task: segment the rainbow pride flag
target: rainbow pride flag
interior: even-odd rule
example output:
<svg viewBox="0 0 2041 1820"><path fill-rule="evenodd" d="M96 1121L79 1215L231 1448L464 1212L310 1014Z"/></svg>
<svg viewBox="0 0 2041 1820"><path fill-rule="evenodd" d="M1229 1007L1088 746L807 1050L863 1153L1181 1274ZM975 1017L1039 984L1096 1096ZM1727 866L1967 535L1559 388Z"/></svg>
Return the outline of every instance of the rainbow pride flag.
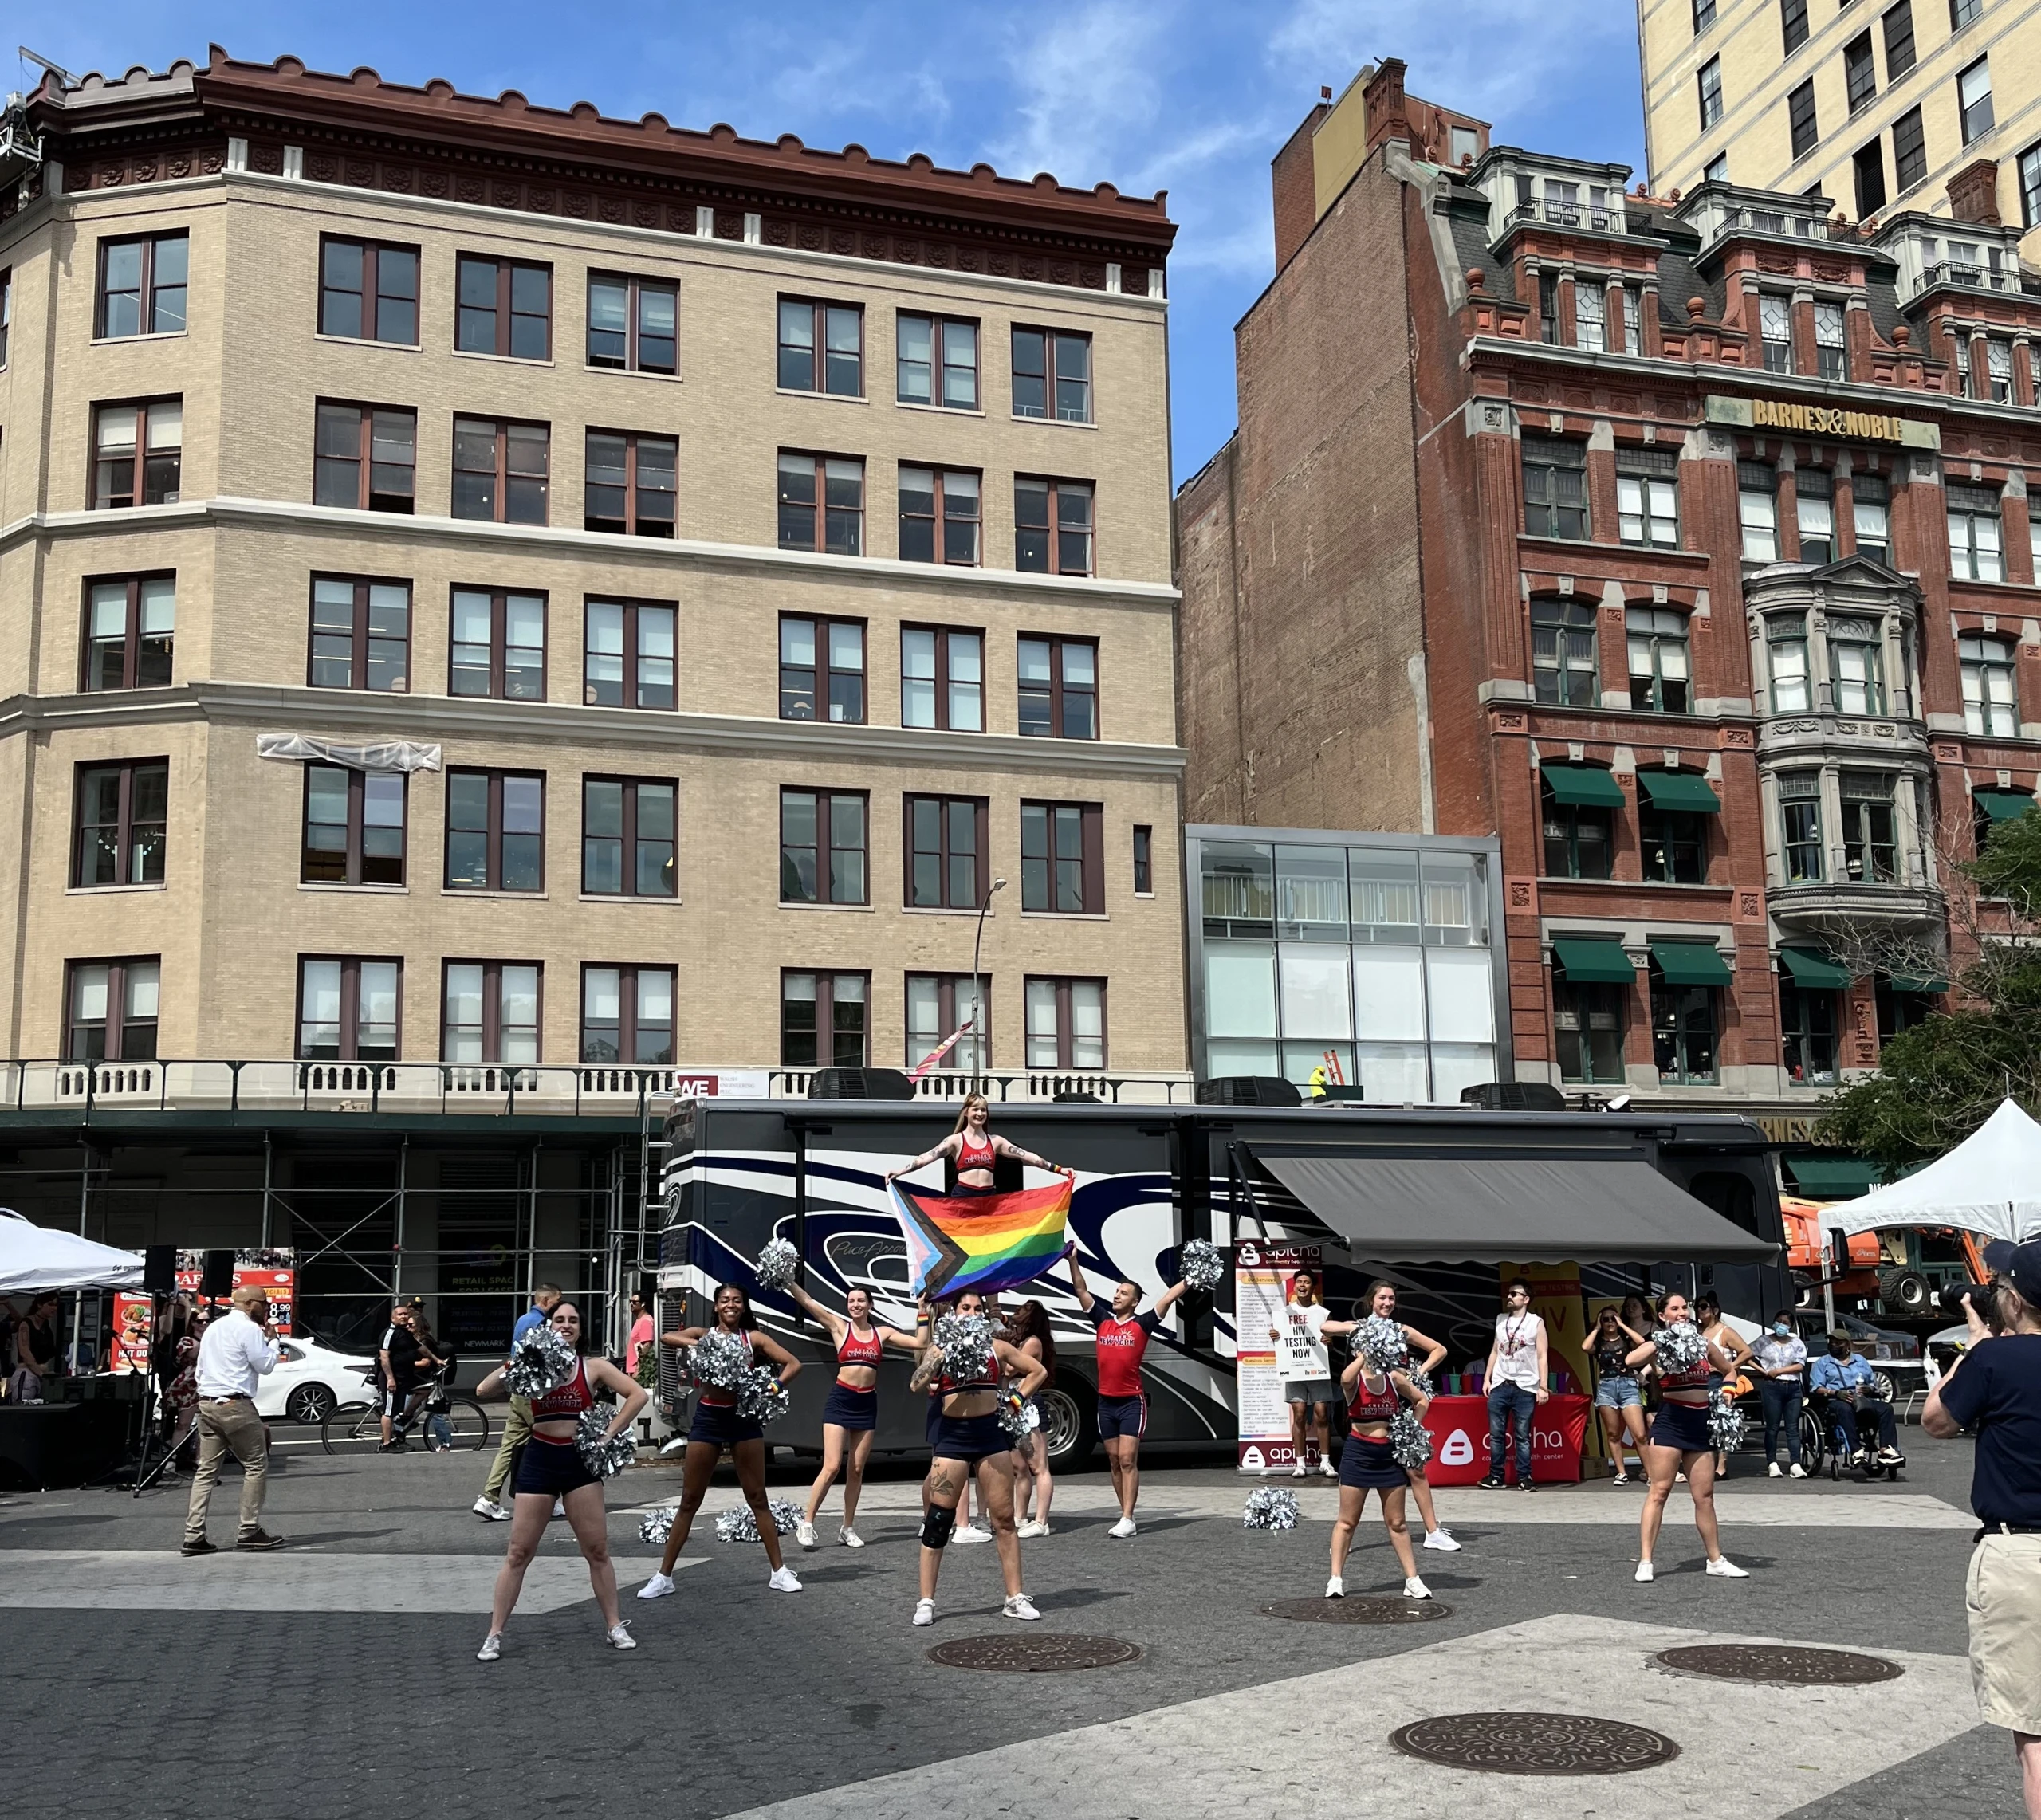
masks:
<svg viewBox="0 0 2041 1820"><path fill-rule="evenodd" d="M1046 1272L1064 1247L1072 1184L1066 1177L1051 1185L983 1196L946 1196L894 1181L890 1192L909 1245L912 1293L954 1296L969 1290L986 1294L1020 1287Z"/></svg>

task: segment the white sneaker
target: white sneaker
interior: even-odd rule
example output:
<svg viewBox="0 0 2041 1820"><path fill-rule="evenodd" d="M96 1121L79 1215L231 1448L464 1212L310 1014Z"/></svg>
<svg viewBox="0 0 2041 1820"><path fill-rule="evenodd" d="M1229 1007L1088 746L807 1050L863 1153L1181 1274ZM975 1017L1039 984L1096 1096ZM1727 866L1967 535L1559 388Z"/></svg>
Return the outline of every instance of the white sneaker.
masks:
<svg viewBox="0 0 2041 1820"><path fill-rule="evenodd" d="M563 1500L558 1497L554 1501L549 1520L564 1519L565 1515Z"/></svg>
<svg viewBox="0 0 2041 1820"><path fill-rule="evenodd" d="M1048 1524L1032 1519L1017 1525L1016 1534L1020 1539L1030 1539L1048 1535L1050 1532Z"/></svg>
<svg viewBox="0 0 2041 1820"><path fill-rule="evenodd" d="M1904 1456L1895 1446L1884 1446L1880 1448L1876 1457L1880 1464L1889 1465L1903 1464Z"/></svg>
<svg viewBox="0 0 2041 1820"><path fill-rule="evenodd" d="M501 1651L501 1633L493 1633L486 1638L478 1653L477 1659L481 1661L493 1661L499 1659Z"/></svg>
<svg viewBox="0 0 2041 1820"><path fill-rule="evenodd" d="M1432 1596L1422 1578L1414 1576L1406 1579L1403 1591L1405 1598L1414 1600L1429 1599Z"/></svg>
<svg viewBox="0 0 2041 1820"><path fill-rule="evenodd" d="M1300 1460L1293 1465L1291 1476L1300 1480L1308 1477L1308 1468L1303 1460Z"/></svg>
<svg viewBox="0 0 2041 1820"><path fill-rule="evenodd" d="M866 1544L854 1530L847 1526L840 1527L838 1539L840 1545L854 1549L861 1548Z"/></svg>
<svg viewBox="0 0 2041 1820"><path fill-rule="evenodd" d="M812 1550L817 1547L816 1532L813 1523L804 1518L796 1521L796 1533L798 1543L804 1550Z"/></svg>
<svg viewBox="0 0 2041 1820"><path fill-rule="evenodd" d="M689 1444L689 1437L685 1433L674 1437L662 1445L658 1452L658 1457L663 1459L684 1451Z"/></svg>
<svg viewBox="0 0 2041 1820"><path fill-rule="evenodd" d="M1771 1478L1776 1479L1783 1476L1783 1469L1776 1460L1770 1462L1768 1469L1768 1476Z"/></svg>
<svg viewBox="0 0 2041 1820"><path fill-rule="evenodd" d="M1442 1528L1427 1532L1423 1539L1422 1546L1426 1548L1449 1552L1460 1552L1462 1547L1447 1530Z"/></svg>
<svg viewBox="0 0 2041 1820"><path fill-rule="evenodd" d="M1037 1621L1040 1614L1024 1593L1013 1595L1005 1599L1002 1607L1002 1615L1006 1618L1024 1621Z"/></svg>
<svg viewBox="0 0 2041 1820"><path fill-rule="evenodd" d="M484 1495L478 1497L472 1508L473 1513L487 1520L498 1522L509 1520L512 1514L509 1509Z"/></svg>
<svg viewBox="0 0 2041 1820"><path fill-rule="evenodd" d="M1654 1566L1650 1559L1640 1559L1634 1577L1638 1583L1651 1583L1654 1579Z"/></svg>
<svg viewBox="0 0 2041 1820"><path fill-rule="evenodd" d="M1121 1519L1109 1529L1107 1534L1110 1538L1123 1539L1133 1536L1137 1531L1137 1524L1131 1517L1123 1516Z"/></svg>
<svg viewBox="0 0 2041 1820"><path fill-rule="evenodd" d="M1796 1479L1804 1479L1808 1476L1803 1465L1796 1462L1789 1468L1789 1476Z"/></svg>
<svg viewBox="0 0 2041 1820"><path fill-rule="evenodd" d="M1748 1572L1733 1563L1725 1555L1708 1561L1705 1571L1709 1575L1717 1577L1743 1578L1750 1577Z"/></svg>
<svg viewBox="0 0 2041 1820"><path fill-rule="evenodd" d="M934 1618L935 1602L932 1598L923 1598L918 1601L911 1621L914 1626L926 1626L932 1625Z"/></svg>
<svg viewBox="0 0 2041 1820"><path fill-rule="evenodd" d="M800 1592L802 1589L802 1583L788 1568L783 1566L771 1574L769 1579L769 1587L773 1590L786 1593Z"/></svg>
<svg viewBox="0 0 2041 1820"><path fill-rule="evenodd" d="M1335 1575L1328 1578L1324 1596L1328 1598L1344 1598L1343 1579L1343 1576Z"/></svg>
<svg viewBox="0 0 2041 1820"><path fill-rule="evenodd" d="M1337 1470L1330 1459L1322 1459L1320 1471L1322 1476L1335 1479L1338 1476Z"/></svg>
<svg viewBox="0 0 2041 1820"><path fill-rule="evenodd" d="M633 1650L638 1646L635 1639L630 1635L627 1625L621 1621L605 1633L606 1641L612 1647L621 1650Z"/></svg>
<svg viewBox="0 0 2041 1820"><path fill-rule="evenodd" d="M953 1542L961 1543L983 1542L991 1539L989 1531L974 1523L967 1523L954 1530L952 1538Z"/></svg>
<svg viewBox="0 0 2041 1820"><path fill-rule="evenodd" d="M675 1590L673 1577L663 1572L655 1572L639 1590L637 1595L642 1600L650 1600L672 1594Z"/></svg>

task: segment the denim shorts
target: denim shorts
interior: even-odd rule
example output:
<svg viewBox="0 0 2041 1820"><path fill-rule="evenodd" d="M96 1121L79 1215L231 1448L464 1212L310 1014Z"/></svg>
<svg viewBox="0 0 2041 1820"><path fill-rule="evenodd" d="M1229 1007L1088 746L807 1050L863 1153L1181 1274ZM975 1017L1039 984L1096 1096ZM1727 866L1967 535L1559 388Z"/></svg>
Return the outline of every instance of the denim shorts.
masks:
<svg viewBox="0 0 2041 1820"><path fill-rule="evenodd" d="M1611 1375L1601 1379L1597 1386L1594 1401L1596 1408L1618 1409L1642 1405L1642 1399L1638 1380L1634 1377Z"/></svg>

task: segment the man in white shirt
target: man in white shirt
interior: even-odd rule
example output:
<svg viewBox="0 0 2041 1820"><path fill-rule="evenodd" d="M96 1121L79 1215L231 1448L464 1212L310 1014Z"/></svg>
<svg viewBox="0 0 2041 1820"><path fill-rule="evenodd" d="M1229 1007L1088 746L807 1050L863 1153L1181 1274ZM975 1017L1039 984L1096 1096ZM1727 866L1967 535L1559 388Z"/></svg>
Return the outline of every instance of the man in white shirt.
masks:
<svg viewBox="0 0 2041 1820"><path fill-rule="evenodd" d="M244 1468L237 1547L243 1551L264 1551L280 1547L281 1539L265 1532L258 1523L266 1490L268 1435L253 1401L259 1379L274 1370L279 1354L266 1293L258 1287L244 1286L233 1291L230 1309L210 1323L201 1341L196 1370L200 1461L192 1485L182 1552L190 1557L218 1551L206 1535L209 1502L225 1456L230 1450Z"/></svg>
<svg viewBox="0 0 2041 1820"><path fill-rule="evenodd" d="M1514 1279L1505 1290L1505 1311L1496 1318L1495 1337L1485 1374L1490 1418L1490 1471L1481 1484L1485 1489L1504 1487L1508 1429L1515 1425L1516 1488L1528 1492L1534 1489L1532 1465L1532 1422L1536 1409L1547 1399L1547 1337L1543 1322L1530 1308L1532 1292L1527 1280Z"/></svg>

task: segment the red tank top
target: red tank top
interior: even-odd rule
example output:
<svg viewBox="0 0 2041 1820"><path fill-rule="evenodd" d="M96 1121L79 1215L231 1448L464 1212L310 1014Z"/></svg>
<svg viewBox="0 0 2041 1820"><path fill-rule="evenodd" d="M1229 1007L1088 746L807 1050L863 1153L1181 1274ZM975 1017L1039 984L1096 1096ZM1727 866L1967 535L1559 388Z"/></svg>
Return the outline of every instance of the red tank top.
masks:
<svg viewBox="0 0 2041 1820"><path fill-rule="evenodd" d="M981 1142L975 1142L967 1130L962 1136L956 1160L957 1172L961 1174L967 1171L993 1173L997 1155L989 1138Z"/></svg>
<svg viewBox="0 0 2041 1820"><path fill-rule="evenodd" d="M566 1383L531 1401L531 1418L534 1424L544 1421L576 1418L593 1405L595 1400L588 1381L584 1362L578 1362L574 1376Z"/></svg>
<svg viewBox="0 0 2041 1820"><path fill-rule="evenodd" d="M1356 1378L1354 1397L1349 1405L1349 1422L1355 1425L1387 1421L1395 1416L1401 1402L1392 1382L1385 1378L1382 1392L1378 1394L1370 1390L1364 1378Z"/></svg>
<svg viewBox="0 0 2041 1820"><path fill-rule="evenodd" d="M882 1342L875 1327L868 1339L859 1339L847 1323L836 1350L840 1366L878 1366L882 1357Z"/></svg>

